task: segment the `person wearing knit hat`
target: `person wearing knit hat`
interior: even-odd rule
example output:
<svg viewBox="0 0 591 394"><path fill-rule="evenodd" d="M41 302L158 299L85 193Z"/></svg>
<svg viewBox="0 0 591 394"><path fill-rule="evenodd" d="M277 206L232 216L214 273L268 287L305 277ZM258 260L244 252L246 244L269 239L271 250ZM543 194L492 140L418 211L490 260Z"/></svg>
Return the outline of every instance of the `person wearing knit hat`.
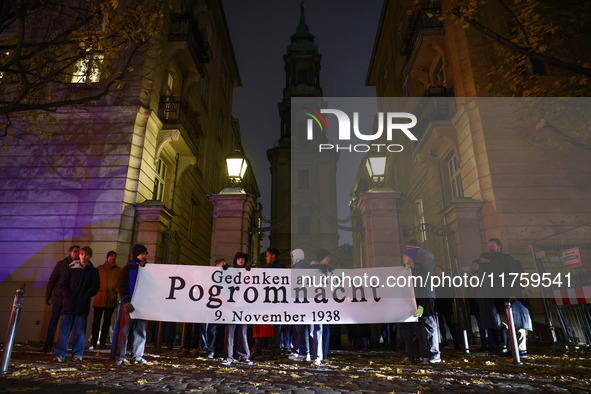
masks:
<svg viewBox="0 0 591 394"><path fill-rule="evenodd" d="M143 253L148 254L148 250L147 249L144 245L138 244L132 248L132 259L134 259L138 258L139 255Z"/></svg>
<svg viewBox="0 0 591 394"><path fill-rule="evenodd" d="M407 249L403 254L403 256L406 256L412 261L408 263L406 262L405 261L405 265L410 266L414 265L414 263L417 259L418 255L418 249Z"/></svg>
<svg viewBox="0 0 591 394"><path fill-rule="evenodd" d="M405 244L405 248L408 250L409 249L419 249L420 247L417 241L415 240L410 240Z"/></svg>
<svg viewBox="0 0 591 394"><path fill-rule="evenodd" d="M93 350L94 348L98 348L99 338L99 330L100 332L100 348L105 349L111 323L111 319L114 311L117 305L118 297L118 281L122 268L116 264L117 253L111 250L107 254L107 258L104 264L97 268L100 279L100 288L94 299L93 305L94 309L91 342L89 350ZM103 322L101 329L101 318Z"/></svg>
<svg viewBox="0 0 591 394"><path fill-rule="evenodd" d="M148 250L144 245L138 244L132 248L132 258L123 269L119 277L118 286L118 290L122 305L120 323L120 327L116 360L116 365L121 365L126 358L127 344L127 339L130 331L133 331L132 356L131 363L144 364L148 363L143 357L146 339L146 321L141 319L132 319L130 315L135 309L130 302L132 298L138 274L139 267L145 267Z"/></svg>
<svg viewBox="0 0 591 394"><path fill-rule="evenodd" d="M326 264L330 263L328 262L323 263L323 259L324 260L328 257L330 257L330 252L325 249L319 249L316 254L316 261L319 263Z"/></svg>

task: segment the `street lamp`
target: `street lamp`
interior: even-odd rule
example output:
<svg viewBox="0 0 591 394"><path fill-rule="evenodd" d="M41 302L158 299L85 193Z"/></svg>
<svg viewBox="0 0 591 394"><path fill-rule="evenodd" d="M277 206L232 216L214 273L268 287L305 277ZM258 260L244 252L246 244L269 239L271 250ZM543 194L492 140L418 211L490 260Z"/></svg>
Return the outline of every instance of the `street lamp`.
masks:
<svg viewBox="0 0 591 394"><path fill-rule="evenodd" d="M244 156L240 150L236 150L230 154L226 157L226 161L228 176L231 185L235 192L244 192L240 187L241 184L248 165L247 161Z"/></svg>
<svg viewBox="0 0 591 394"><path fill-rule="evenodd" d="M366 159L366 165L371 181L372 189L374 185L375 186L379 187L384 185L385 181L385 172L387 156L370 155Z"/></svg>

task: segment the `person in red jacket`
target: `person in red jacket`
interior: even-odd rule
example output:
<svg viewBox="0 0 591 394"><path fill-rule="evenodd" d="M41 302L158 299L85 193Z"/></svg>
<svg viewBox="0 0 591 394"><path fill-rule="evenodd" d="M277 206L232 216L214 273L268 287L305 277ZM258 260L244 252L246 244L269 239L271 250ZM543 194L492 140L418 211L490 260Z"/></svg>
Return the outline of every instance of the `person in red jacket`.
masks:
<svg viewBox="0 0 591 394"><path fill-rule="evenodd" d="M98 347L99 339L99 329L100 331L100 348L105 349L107 337L110 329L112 316L118 300L118 281L122 268L118 266L116 262L117 254L115 251L109 251L105 263L97 268L100 278L100 287L99 291L94 298L93 307L94 305L94 312L90 350ZM103 323L101 329L101 318L103 318Z"/></svg>

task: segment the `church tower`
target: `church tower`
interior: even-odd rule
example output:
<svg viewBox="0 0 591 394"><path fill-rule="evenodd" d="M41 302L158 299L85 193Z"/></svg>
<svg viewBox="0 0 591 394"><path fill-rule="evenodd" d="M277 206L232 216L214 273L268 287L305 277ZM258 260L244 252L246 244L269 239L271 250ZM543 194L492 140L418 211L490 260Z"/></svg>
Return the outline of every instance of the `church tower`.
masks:
<svg viewBox="0 0 591 394"><path fill-rule="evenodd" d="M320 248L329 250L334 255L338 247L338 231L334 223L320 223L318 211L329 217L336 218L336 166L337 154L326 154L321 161L314 158L304 160L305 167L292 168L292 154L297 154L292 143L291 122L291 99L295 97L316 97L320 99L323 94L320 84L321 57L305 19L305 5L302 1L300 21L295 33L291 37L284 59L284 68L286 75L282 101L278 105L281 122L280 137L267 152L272 177L271 216L272 227L269 245L278 248L282 262L289 262L291 249L302 248L310 260L314 259L316 250ZM320 207L317 200L318 188L319 183L324 183L323 188L328 187L329 192L322 190L322 196L329 196L327 203L329 207ZM294 207L303 205L314 209L300 215ZM319 173L334 174L328 184L319 178ZM295 192L293 200L291 192ZM307 198L311 201L301 201Z"/></svg>

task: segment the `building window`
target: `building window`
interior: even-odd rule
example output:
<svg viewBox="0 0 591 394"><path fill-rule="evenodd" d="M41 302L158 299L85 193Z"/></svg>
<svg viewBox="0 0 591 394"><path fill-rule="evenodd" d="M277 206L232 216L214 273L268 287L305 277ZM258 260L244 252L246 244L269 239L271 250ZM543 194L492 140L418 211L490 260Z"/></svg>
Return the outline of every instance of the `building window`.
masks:
<svg viewBox="0 0 591 394"><path fill-rule="evenodd" d="M84 43L80 43L81 49L84 53L84 56L77 60L74 66L70 82L73 83L96 83L100 81L101 73L101 67L104 57L101 53L90 46L86 49Z"/></svg>
<svg viewBox="0 0 591 394"><path fill-rule="evenodd" d="M309 178L310 173L308 169L301 169L299 170L298 171L298 190L301 190L310 189L310 176Z"/></svg>
<svg viewBox="0 0 591 394"><path fill-rule="evenodd" d="M416 200L415 203L415 223L417 230L417 238L420 243L425 242L427 239L426 225L425 220L424 209L422 200Z"/></svg>
<svg viewBox="0 0 591 394"><path fill-rule="evenodd" d="M435 72L434 76L436 84L434 85L445 86L446 86L447 80L446 82L446 77L445 70L443 64L443 60L441 57L438 61L437 65L435 68Z"/></svg>
<svg viewBox="0 0 591 394"><path fill-rule="evenodd" d="M153 195L152 199L154 200L163 201L164 190L165 188L166 165L162 160L163 159L158 159L156 167L156 173L155 178Z"/></svg>
<svg viewBox="0 0 591 394"><path fill-rule="evenodd" d="M174 91L174 78L171 72L169 71L167 78L167 89L166 94L170 96L172 96Z"/></svg>
<svg viewBox="0 0 591 394"><path fill-rule="evenodd" d="M459 162L456 156L452 154L452 157L448 160L447 164L452 196L453 199L459 198L464 196Z"/></svg>

